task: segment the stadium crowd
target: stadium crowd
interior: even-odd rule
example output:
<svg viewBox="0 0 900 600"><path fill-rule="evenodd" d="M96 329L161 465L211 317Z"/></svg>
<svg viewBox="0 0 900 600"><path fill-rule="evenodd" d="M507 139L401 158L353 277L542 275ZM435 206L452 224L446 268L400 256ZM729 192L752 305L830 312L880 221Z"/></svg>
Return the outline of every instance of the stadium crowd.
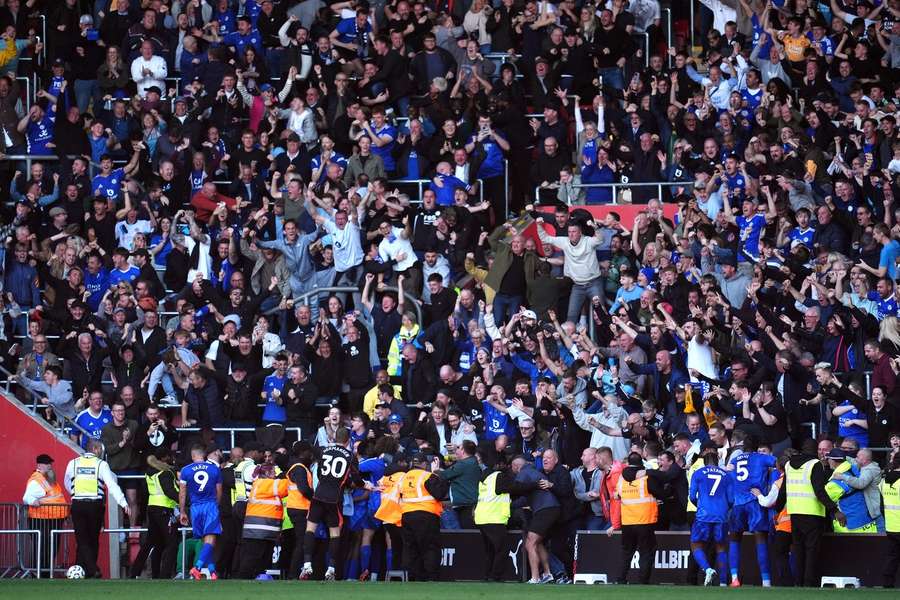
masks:
<svg viewBox="0 0 900 600"><path fill-rule="evenodd" d="M231 558L236 544L278 538L247 536L250 514L230 515L256 489L252 479L273 479L275 497L295 494L284 515L308 505L314 482L332 473L343 526L309 508L310 535L344 539L328 549L338 577L356 578L389 566L397 550L417 580L437 577L431 520L410 518L409 535L375 514L411 470L426 508L445 529L481 527L490 554L505 557L505 528L524 527L531 582L568 581L572 573L571 538L578 529L622 531L626 552L641 547L641 581L649 579L653 530L689 530L697 517L692 473L706 463L736 480L728 522L731 585L738 583L739 534L754 532L764 584L814 584L820 530L890 533L884 584L892 586L900 551L897 496L900 440L899 205L900 2L700 0L694 24L686 2L665 7L681 34L670 41L658 0L542 1L304 0L0 0L0 147L9 202L0 229L3 274L1 355L23 402L36 405L96 457L104 454L134 527L179 509L177 463L205 482L221 478L221 530L214 561L221 576L257 576L266 546L244 546L250 565ZM282 552L287 577L307 573L310 543L299 526L294 553ZM816 506L807 514L788 489L792 471L806 475ZM155 552L152 573L172 576L171 555ZM33 98L24 99L17 74L40 81ZM509 508L502 514L477 509L490 496ZM349 449L354 467L337 474L341 459L334 447ZM502 578L503 561L492 562L486 577ZM46 16L47 39L39 39L36 14Z"/></svg>

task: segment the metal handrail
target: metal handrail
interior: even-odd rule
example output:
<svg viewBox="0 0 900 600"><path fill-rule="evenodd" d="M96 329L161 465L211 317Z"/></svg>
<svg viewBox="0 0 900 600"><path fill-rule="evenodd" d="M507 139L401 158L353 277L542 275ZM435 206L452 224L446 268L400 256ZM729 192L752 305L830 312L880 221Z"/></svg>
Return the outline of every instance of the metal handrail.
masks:
<svg viewBox="0 0 900 600"><path fill-rule="evenodd" d="M4 529L0 531L0 535L8 534L9 535L29 535L34 534L36 538L35 552L36 556L35 570L37 579L41 579L41 557L42 543L41 538L42 534L40 530L34 529Z"/></svg>
<svg viewBox="0 0 900 600"><path fill-rule="evenodd" d="M341 293L360 293L360 290L354 286L332 286L330 287L322 287L306 292L298 297L294 298L294 303L295 307L298 303L307 304L308 297L322 293L336 292ZM414 308L417 314L420 327L423 327L423 317L419 301L409 293L404 290L404 296ZM384 286L384 290L397 293L400 289L392 286Z"/></svg>
<svg viewBox="0 0 900 600"><path fill-rule="evenodd" d="M586 183L571 184L575 188L612 188L613 198L611 204L617 204L616 189L619 188L642 187L656 187L661 200L663 187L689 187L692 183L683 181L673 182L664 182L660 181L656 182L629 182L595 183ZM535 186L535 197L537 198L542 190L554 190L558 189L558 182L554 182L555 187L547 187Z"/></svg>
<svg viewBox="0 0 900 600"><path fill-rule="evenodd" d="M660 12L665 14L666 26L666 45L668 49L674 47L673 42L673 33L672 12L671 8L662 8ZM673 57L667 52L667 66L671 69L673 61Z"/></svg>
<svg viewBox="0 0 900 600"><path fill-rule="evenodd" d="M410 199L410 203L414 203L416 204L421 203L424 189L423 185L432 183L432 179L413 179L409 180L388 180L388 184L399 185L405 185L416 184L418 188L418 197L415 202ZM479 200L481 203L484 199L483 179L475 179L478 183L479 193Z"/></svg>

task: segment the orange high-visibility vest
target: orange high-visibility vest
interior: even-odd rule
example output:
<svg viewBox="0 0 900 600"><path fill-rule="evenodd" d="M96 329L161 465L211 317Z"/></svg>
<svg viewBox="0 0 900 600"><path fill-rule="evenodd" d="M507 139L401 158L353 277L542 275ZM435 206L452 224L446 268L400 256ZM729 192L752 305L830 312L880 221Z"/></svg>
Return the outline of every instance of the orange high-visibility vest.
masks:
<svg viewBox="0 0 900 600"><path fill-rule="evenodd" d="M42 473L35 471L29 478L28 482L35 481L39 484L46 494L39 499L39 506L28 506L28 517L36 519L66 519L69 515L69 508L62 487L58 481L51 486L46 478Z"/></svg>
<svg viewBox="0 0 900 600"><path fill-rule="evenodd" d="M780 531L788 533L792 532L791 518L785 506L775 517L775 527L776 531ZM784 476L783 476L773 484L780 489L784 482Z"/></svg>
<svg viewBox="0 0 900 600"><path fill-rule="evenodd" d="M617 494L621 501L621 521L623 526L632 525L643 525L656 523L658 519L658 507L656 499L649 491L647 483L649 479L645 476L628 483L624 478L620 477L617 483Z"/></svg>
<svg viewBox="0 0 900 600"><path fill-rule="evenodd" d="M305 471L308 484L311 490L313 486L313 480L311 472L306 466L301 463L296 463L290 467L287 473L287 479L289 483L288 488L287 502L286 504L287 508L291 509L308 510L310 506L310 500L305 497L298 489L297 485L291 480L291 472L298 467Z"/></svg>
<svg viewBox="0 0 900 600"><path fill-rule="evenodd" d="M439 517L442 513L442 503L430 495L424 486L427 479L433 476L430 472L419 469L413 469L406 473L400 483L400 502L402 514L418 511L426 511Z"/></svg>
<svg viewBox="0 0 900 600"><path fill-rule="evenodd" d="M288 495L289 483L287 479L275 479L261 478L254 481L247 503L243 529L243 537L253 539L277 539L280 533L283 517L283 506L282 499Z"/></svg>
<svg viewBox="0 0 900 600"><path fill-rule="evenodd" d="M380 520L385 523L401 526L402 510L400 502L400 483L404 477L405 473L401 471L381 478L378 485L382 488L380 505L375 514L375 518Z"/></svg>

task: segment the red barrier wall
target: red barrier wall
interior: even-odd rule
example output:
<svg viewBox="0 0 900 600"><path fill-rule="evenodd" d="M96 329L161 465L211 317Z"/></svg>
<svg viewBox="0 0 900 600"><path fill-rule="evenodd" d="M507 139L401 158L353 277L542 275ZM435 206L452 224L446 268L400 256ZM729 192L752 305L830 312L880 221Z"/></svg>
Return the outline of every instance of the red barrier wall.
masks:
<svg viewBox="0 0 900 600"><path fill-rule="evenodd" d="M0 478L0 502L21 504L27 480L34 471L35 459L39 454L47 453L55 460L54 467L62 482L68 462L77 456L76 451L68 444L64 440L60 440L52 429L37 420L15 400L8 399L4 393L0 393L0 421L3 425L0 429L0 455L4 464L2 469L4 476ZM99 565L104 574L108 574L109 557L107 536L101 534L100 542ZM57 539L56 543L73 543L74 537L68 534L63 540ZM71 547L70 555L74 560L74 543Z"/></svg>

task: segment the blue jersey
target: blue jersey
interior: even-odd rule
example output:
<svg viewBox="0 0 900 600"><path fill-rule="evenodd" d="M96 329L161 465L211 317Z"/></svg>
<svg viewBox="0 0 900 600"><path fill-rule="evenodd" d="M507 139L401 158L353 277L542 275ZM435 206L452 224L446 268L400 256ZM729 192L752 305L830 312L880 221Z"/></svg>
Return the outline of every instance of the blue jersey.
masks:
<svg viewBox="0 0 900 600"><path fill-rule="evenodd" d="M275 390L282 391L287 377L279 377L273 374L265 378L262 391L266 394L267 403L264 408L263 420L269 422L286 422L286 411L283 405L278 405L272 393Z"/></svg>
<svg viewBox="0 0 900 600"><path fill-rule="evenodd" d="M745 89L741 91L741 95L746 104L746 108L751 111L755 111L761 104L765 91L761 86L755 90Z"/></svg>
<svg viewBox="0 0 900 600"><path fill-rule="evenodd" d="M740 214L736 219L736 223L740 231L740 250L737 258L738 262L749 262L748 255L758 259L759 253L759 241L762 233L766 226L766 220L763 214L755 213L749 219Z"/></svg>
<svg viewBox="0 0 900 600"><path fill-rule="evenodd" d="M807 248L812 249L815 232L815 229L811 227L807 227L806 229L802 229L798 226L791 229L788 235L788 239L792 242L797 241L806 246Z"/></svg>
<svg viewBox="0 0 900 600"><path fill-rule="evenodd" d="M486 137L482 142L482 146L484 150L484 157L482 162L479 167L477 178L486 179L500 176L504 174L504 155L502 149L492 137ZM585 145L583 155L589 156L591 151L596 158L596 140L589 140ZM469 142L475 143L478 136L471 136ZM495 132L498 137L502 137L499 133ZM588 146L592 143L593 147Z"/></svg>
<svg viewBox="0 0 900 600"><path fill-rule="evenodd" d="M733 454L728 464L734 468L731 472L734 482L734 502L737 506L757 501L750 491L755 488L765 493L768 479L769 471L775 467L776 461L773 456L755 452L745 452L741 451Z"/></svg>
<svg viewBox="0 0 900 600"><path fill-rule="evenodd" d="M108 284L110 287L124 281L130 284L134 282L140 275L140 270L132 264L125 272L118 269L114 269L109 272L108 279Z"/></svg>
<svg viewBox="0 0 900 600"><path fill-rule="evenodd" d="M850 410L845 412L838 416L838 435L844 438L850 438L856 441L861 448L869 446L868 429L850 421L862 420L866 420L866 414L862 412L848 400L845 400L838 405L839 408L850 407Z"/></svg>
<svg viewBox="0 0 900 600"><path fill-rule="evenodd" d="M205 171L201 170L191 170L189 177L189 182L191 186L191 197L202 189L203 184L208 177Z"/></svg>
<svg viewBox="0 0 900 600"><path fill-rule="evenodd" d="M221 483L221 477L219 467L211 462L206 461L202 462L194 462L182 468L179 474L179 482L187 487L187 495L192 506L207 503L217 503L216 490L217 484Z"/></svg>
<svg viewBox="0 0 900 600"><path fill-rule="evenodd" d="M734 200L738 200L743 201L744 196L746 189L746 180L740 172L737 172L733 175L724 174L724 177L727 190L732 193L730 197Z"/></svg>
<svg viewBox="0 0 900 600"><path fill-rule="evenodd" d="M236 31L228 34L223 37L223 44L227 46L234 47L237 54L243 55L244 50L247 46L251 46L256 50L257 54L261 54L263 50L260 33L255 30L251 30L248 34L244 35Z"/></svg>
<svg viewBox="0 0 900 600"><path fill-rule="evenodd" d="M437 174L436 176L442 183L441 188L432 181L428 188L435 193L436 199L437 206L452 206L454 202L454 197L455 189L465 189L467 192L470 188L469 185L452 175Z"/></svg>
<svg viewBox="0 0 900 600"><path fill-rule="evenodd" d="M695 522L722 523L727 522L729 510L734 500L734 493L733 482L727 471L715 465L707 465L697 470L691 478L689 496L691 500L697 507Z"/></svg>
<svg viewBox="0 0 900 600"><path fill-rule="evenodd" d="M103 296L110 287L109 280L109 274L105 269L101 267L97 274L93 274L87 269L84 270L84 283L85 289L89 294L87 303L93 313L98 309Z"/></svg>
<svg viewBox="0 0 900 600"><path fill-rule="evenodd" d="M386 172L393 172L396 168L396 163L392 153L397 135L396 128L388 124L384 124L381 128L376 129L373 123L372 130L377 137L386 136L390 136L393 140L379 147L373 143L371 147L371 152L382 159L384 168Z"/></svg>
<svg viewBox="0 0 900 600"><path fill-rule="evenodd" d="M56 150L46 145L53 142L53 134L55 126L55 105L51 103L47 110L41 119L36 122L29 120L25 131L28 151L32 155L54 155Z"/></svg>
<svg viewBox="0 0 900 600"><path fill-rule="evenodd" d="M492 441L502 435L510 436L513 432L512 422L507 414L500 411L487 401L483 401L483 410L485 426L485 440Z"/></svg>
<svg viewBox="0 0 900 600"><path fill-rule="evenodd" d="M104 406L101 411L100 415L96 417L92 415L88 409L81 411L77 416L75 422L78 426L86 431L87 435L82 435L81 444L85 448L89 439L100 440L102 427L111 422L112 418L110 409Z"/></svg>
<svg viewBox="0 0 900 600"><path fill-rule="evenodd" d="M92 195L101 197L114 201L118 199L121 189L121 183L125 178L124 169L120 168L114 170L108 175L105 176L100 174L96 175L92 180Z"/></svg>
<svg viewBox="0 0 900 600"><path fill-rule="evenodd" d="M211 20L217 21L219 25L219 35L224 36L236 30L236 18L235 13L231 10L227 9L221 12L215 9L214 9L211 16Z"/></svg>

